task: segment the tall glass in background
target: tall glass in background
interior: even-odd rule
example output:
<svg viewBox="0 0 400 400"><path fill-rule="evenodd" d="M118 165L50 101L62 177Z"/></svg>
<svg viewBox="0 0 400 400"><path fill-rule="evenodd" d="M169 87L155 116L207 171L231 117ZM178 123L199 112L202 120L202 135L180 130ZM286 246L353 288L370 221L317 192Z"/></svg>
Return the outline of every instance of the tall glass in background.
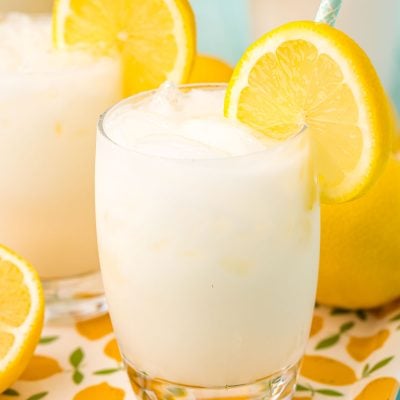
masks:
<svg viewBox="0 0 400 400"><path fill-rule="evenodd" d="M103 110L121 98L120 64L117 60L105 58L100 59L84 54L52 50L51 44L50 16L32 16L17 14L0 21L0 180L2 187L0 199L0 243L10 247L25 257L35 266L43 282L46 298L48 318L87 317L105 310L104 296L100 277L96 241L93 186L96 120Z"/></svg>
<svg viewBox="0 0 400 400"><path fill-rule="evenodd" d="M363 0L349 0L343 2L337 21L336 27L344 31L357 41L370 57L376 68L384 85L389 92L393 93L396 85L400 85L400 80L398 76L399 59L398 52L400 46L398 41L399 35L397 22L400 17L400 3L396 0L367 1ZM284 23L294 20L306 20L313 19L319 7L320 0L248 0L250 12L251 29L254 40L268 31Z"/></svg>
<svg viewBox="0 0 400 400"><path fill-rule="evenodd" d="M0 13L10 12L14 12L16 11L20 12L39 13L46 13L50 12L53 4L54 0L0 0Z"/></svg>
<svg viewBox="0 0 400 400"><path fill-rule="evenodd" d="M308 20L313 19L320 4L320 0L197 0L191 0L191 4L196 12L197 19L198 43L199 51L208 54L218 56L234 65L248 45L263 34L283 23L295 20ZM343 2L336 26L346 32L358 42L370 56L387 90L395 101L400 111L400 77L398 71L400 64L400 30L396 22L400 17L400 3L396 0L383 0L379 1L365 0L348 0Z"/></svg>
<svg viewBox="0 0 400 400"><path fill-rule="evenodd" d="M147 140L141 127L151 122L152 115L136 108L154 96L154 92L136 95L116 105L101 117L97 139L96 172L96 213L101 269L111 316L119 345L135 392L145 399L185 398L190 399L242 398L289 399L294 387L299 363L307 341L314 303L319 253L319 207L306 131L270 149L239 156L221 156L211 159L181 158L163 150L165 143L176 140L177 131L169 125L176 116L166 111L165 100L157 100L166 124L154 121L154 135ZM136 112L133 124L123 130L136 136L140 143L152 146L159 155L142 153L118 140L119 131L113 121L127 119ZM192 108L193 119L185 128L190 138L200 128L209 133L208 116L202 120L200 109L204 106L198 99ZM200 88L223 99L224 85L182 87L183 93ZM171 147L178 152L191 141L183 138ZM184 110L189 108L184 99L173 98ZM215 118L222 115L222 109L215 110ZM226 140L235 140L227 134Z"/></svg>

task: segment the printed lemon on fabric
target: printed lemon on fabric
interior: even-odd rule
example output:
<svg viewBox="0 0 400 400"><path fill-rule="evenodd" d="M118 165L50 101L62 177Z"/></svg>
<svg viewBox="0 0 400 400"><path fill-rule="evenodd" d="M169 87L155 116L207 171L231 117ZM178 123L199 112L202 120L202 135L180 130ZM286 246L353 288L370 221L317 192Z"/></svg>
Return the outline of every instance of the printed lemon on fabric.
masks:
<svg viewBox="0 0 400 400"><path fill-rule="evenodd" d="M123 400L125 397L125 393L122 389L113 387L104 381L103 383L96 385L88 387L82 390L75 395L73 400L92 400L96 399L109 400Z"/></svg>
<svg viewBox="0 0 400 400"><path fill-rule="evenodd" d="M383 170L389 155L393 124L386 95L371 63L361 48L345 34L325 24L307 21L288 23L264 35L247 50L235 69L228 88L225 100L225 115L230 118L237 119L270 137L282 140L295 134L304 126L308 127L319 179L321 200L328 203L344 202L359 197L368 190Z"/></svg>
<svg viewBox="0 0 400 400"><path fill-rule="evenodd" d="M77 48L103 55L115 54L121 57L122 63L124 87L126 95L158 87L163 81L168 80L178 83L186 81L190 73L195 53L195 25L192 11L187 0L109 0L105 1L89 0L56 0L53 13L53 35L56 48Z"/></svg>
<svg viewBox="0 0 400 400"><path fill-rule="evenodd" d="M323 318L318 315L314 315L312 321L312 323L310 331L310 337L312 337L318 334L323 327L324 323L324 322Z"/></svg>
<svg viewBox="0 0 400 400"><path fill-rule="evenodd" d="M398 383L395 379L388 377L382 377L384 378L379 378L369 383L354 400L395 400L396 393L399 387Z"/></svg>
<svg viewBox="0 0 400 400"><path fill-rule="evenodd" d="M44 309L44 298L38 275L29 263L7 248L0 246L0 393L9 387L21 374L27 365L38 342L43 325Z"/></svg>
<svg viewBox="0 0 400 400"><path fill-rule="evenodd" d="M113 331L109 314L106 314L101 316L87 320L77 322L75 326L78 333L89 340L96 340L101 338L109 334Z"/></svg>
<svg viewBox="0 0 400 400"><path fill-rule="evenodd" d="M122 357L120 353L118 345L116 339L114 338L109 341L104 348L104 354L113 359L119 363L122 362Z"/></svg>
<svg viewBox="0 0 400 400"><path fill-rule="evenodd" d="M302 361L301 368L301 376L312 379L313 381L329 385L339 386L352 384L357 381L357 376L352 368L340 361L326 356L309 355L305 355Z"/></svg>
<svg viewBox="0 0 400 400"><path fill-rule="evenodd" d="M390 334L388 330L384 329L373 335L372 336L362 337L351 336L347 345L346 348L347 351L352 358L358 361L364 361L375 351L383 347Z"/></svg>
<svg viewBox="0 0 400 400"><path fill-rule="evenodd" d="M35 354L30 361L27 367L23 372L19 379L23 381L35 381L45 379L62 372L62 368L57 360L51 357Z"/></svg>

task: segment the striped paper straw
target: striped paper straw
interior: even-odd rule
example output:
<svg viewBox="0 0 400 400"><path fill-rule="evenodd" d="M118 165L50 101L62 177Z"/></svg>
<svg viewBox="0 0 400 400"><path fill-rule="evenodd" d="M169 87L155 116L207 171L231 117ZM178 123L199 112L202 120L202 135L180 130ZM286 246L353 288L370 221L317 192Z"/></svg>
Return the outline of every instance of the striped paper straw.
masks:
<svg viewBox="0 0 400 400"><path fill-rule="evenodd" d="M316 22L323 22L333 26L335 25L336 19L342 4L342 0L322 0L315 19Z"/></svg>

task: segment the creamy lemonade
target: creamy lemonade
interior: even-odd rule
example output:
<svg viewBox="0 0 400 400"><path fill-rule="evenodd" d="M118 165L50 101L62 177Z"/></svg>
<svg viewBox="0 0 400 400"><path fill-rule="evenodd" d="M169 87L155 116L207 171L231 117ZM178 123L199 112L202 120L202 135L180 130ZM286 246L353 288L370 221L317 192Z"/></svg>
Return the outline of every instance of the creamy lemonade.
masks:
<svg viewBox="0 0 400 400"><path fill-rule="evenodd" d="M96 293L102 288L91 287L90 275L98 270L93 199L93 173L96 119L101 112L121 97L121 82L119 61L109 58L97 58L82 52L56 51L51 46L51 16L32 17L21 14L8 14L0 18L0 120L2 131L0 142L0 179L3 189L0 198L0 242L15 249L34 264L44 281L50 306L56 301ZM84 275L88 278L82 286L79 279L73 282L72 288L63 286L62 281Z"/></svg>
<svg viewBox="0 0 400 400"><path fill-rule="evenodd" d="M223 117L224 85L175 88L168 84L158 91L139 95L119 103L101 118L97 140L96 179L96 208L101 267L114 328L134 386L145 386L137 380L152 378L196 387L215 388L248 384L287 370L279 385L281 393L289 393L293 386L297 365L302 355L308 335L315 293L319 252L319 207L306 130L283 142L266 139L246 126Z"/></svg>

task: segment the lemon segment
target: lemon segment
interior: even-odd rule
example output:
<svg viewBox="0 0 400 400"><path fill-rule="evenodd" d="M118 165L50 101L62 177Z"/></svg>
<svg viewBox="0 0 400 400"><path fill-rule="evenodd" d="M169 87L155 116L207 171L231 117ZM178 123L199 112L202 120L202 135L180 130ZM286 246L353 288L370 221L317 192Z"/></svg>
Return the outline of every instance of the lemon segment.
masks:
<svg viewBox="0 0 400 400"><path fill-rule="evenodd" d="M21 374L27 365L39 340L43 324L44 310L44 297L39 277L31 265L7 248L0 246L0 393L12 384Z"/></svg>
<svg viewBox="0 0 400 400"><path fill-rule="evenodd" d="M225 101L225 116L236 119L275 139L284 140L298 131L301 126L308 126L317 167L322 201L329 203L344 202L361 196L375 181L384 167L389 155L392 125L387 99L376 72L363 50L345 34L326 24L305 21L288 23L264 35L247 50L235 69L227 90Z"/></svg>
<svg viewBox="0 0 400 400"><path fill-rule="evenodd" d="M196 45L194 17L188 0L56 0L53 12L53 41L57 49L79 49L99 55L118 55L121 59L125 94L128 95L157 87L166 80L181 83L188 79L194 58Z"/></svg>

